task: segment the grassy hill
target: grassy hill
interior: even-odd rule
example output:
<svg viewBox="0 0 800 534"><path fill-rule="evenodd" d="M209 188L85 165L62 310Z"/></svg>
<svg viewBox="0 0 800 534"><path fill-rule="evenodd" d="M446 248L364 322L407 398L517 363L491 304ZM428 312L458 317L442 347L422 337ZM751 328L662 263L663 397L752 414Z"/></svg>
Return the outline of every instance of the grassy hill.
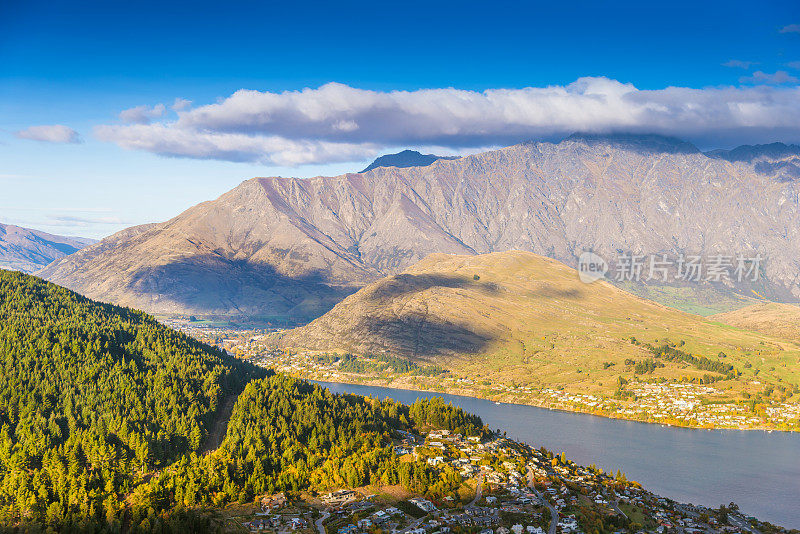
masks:
<svg viewBox="0 0 800 534"><path fill-rule="evenodd" d="M794 342L800 342L800 309L798 305L768 302L755 304L729 312L712 315L709 319L740 328L790 340Z"/></svg>
<svg viewBox="0 0 800 534"><path fill-rule="evenodd" d="M761 381L800 383L799 347L795 342L763 333L747 331L648 301L601 281L590 285L580 282L574 269L554 260L527 252L513 251L475 256L432 255L403 272L371 284L342 301L327 314L306 326L283 333L276 341L280 346L325 351L347 351L360 354L387 353L442 366L471 378L525 385L546 385L584 392L612 393L619 377L634 377L637 363L654 356L648 345L673 344L682 351L733 365L742 376L724 387L747 388L757 372ZM702 379L708 370L680 361L664 361L664 366L648 371L647 378Z"/></svg>

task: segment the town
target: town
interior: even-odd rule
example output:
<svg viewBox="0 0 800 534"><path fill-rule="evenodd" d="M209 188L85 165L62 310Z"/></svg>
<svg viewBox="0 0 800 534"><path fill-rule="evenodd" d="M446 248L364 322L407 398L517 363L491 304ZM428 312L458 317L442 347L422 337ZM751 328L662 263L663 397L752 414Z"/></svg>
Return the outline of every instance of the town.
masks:
<svg viewBox="0 0 800 534"><path fill-rule="evenodd" d="M342 370L339 362L327 362L314 352L276 350L263 343L265 332L199 326L192 323L180 322L172 325L199 339L216 345L234 355L300 378L331 382L352 383L464 395L500 402L529 405L551 409L565 410L623 419L694 428L748 429L800 431L800 405L796 402L771 402L763 399L760 405L727 399L720 390L707 385L684 382L667 382L642 379L626 384L624 397L582 393L556 388L496 383L486 384L465 376L455 376L449 373L434 377L411 373L402 374L385 371L376 376L369 373L356 373Z"/></svg>
<svg viewBox="0 0 800 534"><path fill-rule="evenodd" d="M496 434L484 439L473 436L467 437L444 430L431 430L426 436L399 431L393 440L395 454L404 461L423 460L435 470L450 466L458 471L463 483L460 491L437 499L428 496L393 492L396 488L338 488L326 493L292 495L281 493L262 497L251 514L232 514L230 519L251 532L318 534L466 534L575 534L605 532L705 534L726 533L766 534L790 531L744 516L734 503L715 509L676 502L649 492L620 472L607 474L593 466L582 467L557 454L513 441Z"/></svg>

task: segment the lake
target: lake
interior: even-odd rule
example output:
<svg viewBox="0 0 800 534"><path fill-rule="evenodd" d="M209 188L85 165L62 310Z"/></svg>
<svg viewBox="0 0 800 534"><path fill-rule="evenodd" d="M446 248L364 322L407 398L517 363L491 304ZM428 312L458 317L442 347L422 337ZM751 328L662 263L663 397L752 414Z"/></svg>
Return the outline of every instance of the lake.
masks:
<svg viewBox="0 0 800 534"><path fill-rule="evenodd" d="M556 453L565 452L567 457L583 465L595 464L606 471L621 469L629 479L642 483L646 489L681 502L714 506L736 502L744 513L788 528L800 528L800 435L796 433L724 430L695 430L634 422L513 404L501 404L469 397L349 384L317 382L337 393L346 392L409 403L421 397L442 396L447 401L481 417L490 428L506 431L511 438L539 447L543 446Z"/></svg>

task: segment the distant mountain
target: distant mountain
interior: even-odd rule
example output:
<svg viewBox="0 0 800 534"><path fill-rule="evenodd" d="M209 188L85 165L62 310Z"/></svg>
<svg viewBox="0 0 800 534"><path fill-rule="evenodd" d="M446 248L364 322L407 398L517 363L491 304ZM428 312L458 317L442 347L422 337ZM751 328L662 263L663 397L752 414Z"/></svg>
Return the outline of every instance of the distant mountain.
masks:
<svg viewBox="0 0 800 534"><path fill-rule="evenodd" d="M731 161L742 162L751 162L756 159L764 158L771 159L795 158L800 156L800 146L796 145L790 145L776 142L776 143L757 145L743 145L730 150L713 150L706 153L707 155Z"/></svg>
<svg viewBox="0 0 800 534"><path fill-rule="evenodd" d="M86 246L96 242L96 240L85 238L60 236L22 227L0 223L0 268L31 273L40 269L54 260L73 253Z"/></svg>
<svg viewBox="0 0 800 534"><path fill-rule="evenodd" d="M37 274L94 298L141 308L155 313L236 314L303 320L320 316L346 295L381 277L399 272L432 253L473 254L516 249L536 252L575 266L582 251L591 250L612 262L621 253L649 254L760 255L764 260L759 284L725 286L749 294L752 289L766 298L797 300L800 287L800 183L766 167L784 162L766 152L753 161L733 161L702 153L692 145L676 139L649 135L574 135L558 143L527 143L452 160L438 160L426 167L379 167L367 172L315 178L253 178L215 200L199 204L167 222L126 230L50 265Z"/></svg>
<svg viewBox="0 0 800 534"><path fill-rule="evenodd" d="M794 181L800 179L800 145L788 145L781 143L774 143L763 145L744 145L731 150L717 150L706 153L710 156L733 162L744 162L752 165L755 171L762 174L774 176L783 181Z"/></svg>
<svg viewBox="0 0 800 534"><path fill-rule="evenodd" d="M380 156L361 172L364 173L379 167L395 167L399 168L418 167L425 167L430 165L434 162L441 159L450 160L459 158L456 156L439 156L431 154L421 154L420 152L409 150L405 150L398 153Z"/></svg>

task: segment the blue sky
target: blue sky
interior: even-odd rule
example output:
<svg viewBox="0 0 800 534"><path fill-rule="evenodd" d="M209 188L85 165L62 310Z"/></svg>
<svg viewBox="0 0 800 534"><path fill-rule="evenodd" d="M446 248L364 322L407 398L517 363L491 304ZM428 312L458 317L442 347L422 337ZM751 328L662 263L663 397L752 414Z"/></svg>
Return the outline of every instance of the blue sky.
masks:
<svg viewBox="0 0 800 534"><path fill-rule="evenodd" d="M251 176L336 174L360 168L375 155L404 146L457 154L534 138L555 138L574 129L654 131L685 137L704 147L777 140L800 142L798 83L800 76L800 8L797 2L611 2L305 2L75 2L4 1L0 9L0 220L60 233L101 237L133 224L165 220L189 206L215 197ZM730 112L731 108L763 109L754 123ZM192 101L172 110L177 98Z"/></svg>

